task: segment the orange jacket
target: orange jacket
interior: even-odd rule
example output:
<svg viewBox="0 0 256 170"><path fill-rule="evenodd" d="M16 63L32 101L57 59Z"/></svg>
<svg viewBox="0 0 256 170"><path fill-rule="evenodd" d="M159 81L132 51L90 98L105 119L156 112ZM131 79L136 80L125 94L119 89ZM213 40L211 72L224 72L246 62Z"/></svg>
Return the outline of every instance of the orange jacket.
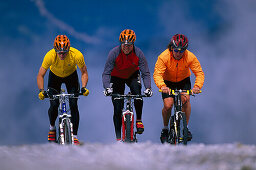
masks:
<svg viewBox="0 0 256 170"><path fill-rule="evenodd" d="M159 56L157 61L155 65L155 68L153 76L156 85L160 90L161 88L162 87L167 85L164 83L164 79L165 80L173 82L178 82L183 80L191 75L190 68L195 75L196 77L194 87L197 86L201 89L203 85L204 81L204 74L200 64L198 60L195 55L191 52L187 50L184 53L183 57L179 60L174 59L172 52L169 51L169 49L164 50Z"/></svg>

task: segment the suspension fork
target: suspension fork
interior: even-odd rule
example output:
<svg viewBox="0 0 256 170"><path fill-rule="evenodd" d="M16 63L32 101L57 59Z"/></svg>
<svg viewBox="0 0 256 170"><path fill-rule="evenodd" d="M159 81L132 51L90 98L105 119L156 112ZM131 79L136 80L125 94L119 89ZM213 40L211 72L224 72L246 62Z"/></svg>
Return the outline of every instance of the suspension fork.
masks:
<svg viewBox="0 0 256 170"><path fill-rule="evenodd" d="M122 126L123 124L122 131L122 137L123 141L126 141L127 137L126 134L127 136L127 129L126 129L127 127L125 126L125 122L128 121L130 122L130 130L128 130L129 134L128 133L129 137L129 140L127 141L135 141L133 140L137 138L132 135L134 135L133 131L134 133L134 115L133 111L131 98L128 98L126 104L126 109L124 110L127 110L123 112L122 119ZM127 121L126 115L130 117L129 118Z"/></svg>
<svg viewBox="0 0 256 170"><path fill-rule="evenodd" d="M128 98L128 102L126 104L126 110L125 108L126 111L122 113L126 113L128 110L130 114L132 112L131 103L131 102ZM126 121L126 119L124 115L121 116L124 116L124 121ZM131 118L131 120L132 120L132 119Z"/></svg>
<svg viewBox="0 0 256 170"><path fill-rule="evenodd" d="M72 125L71 120L69 116L67 115L66 104L64 100L65 99L61 99L59 100L60 104L60 107L59 105L61 116L59 118L59 132L60 140L60 144L65 144L64 139L64 128L63 123L64 119L69 119L70 126L71 136L72 144L74 144L73 126L73 123Z"/></svg>
<svg viewBox="0 0 256 170"><path fill-rule="evenodd" d="M61 116L59 118L59 140L60 144L64 144L64 132L63 121L63 117ZM59 100L60 115L62 115L66 112L66 106L65 101L64 103L62 99Z"/></svg>
<svg viewBox="0 0 256 170"><path fill-rule="evenodd" d="M134 111L133 110L131 106L132 102L131 104L131 99L129 98L130 99L126 99L128 100L126 104L126 110L125 108L126 111L125 112L129 111L130 113ZM124 119L125 120L126 120L125 116ZM122 116L124 116L123 114ZM131 119L132 121L132 118Z"/></svg>
<svg viewBox="0 0 256 170"><path fill-rule="evenodd" d="M131 113L133 111L131 106L132 104L131 99L129 98L126 104L126 110L129 110Z"/></svg>
<svg viewBox="0 0 256 170"><path fill-rule="evenodd" d="M181 94L180 93L176 96L175 97L175 103L176 111L179 111L177 112L182 111L182 107Z"/></svg>
<svg viewBox="0 0 256 170"><path fill-rule="evenodd" d="M182 104L181 97L180 93L177 95L175 95L174 100L174 109L175 107L174 112L174 125L176 136L178 136L178 125L177 123L179 119L179 113L182 112Z"/></svg>

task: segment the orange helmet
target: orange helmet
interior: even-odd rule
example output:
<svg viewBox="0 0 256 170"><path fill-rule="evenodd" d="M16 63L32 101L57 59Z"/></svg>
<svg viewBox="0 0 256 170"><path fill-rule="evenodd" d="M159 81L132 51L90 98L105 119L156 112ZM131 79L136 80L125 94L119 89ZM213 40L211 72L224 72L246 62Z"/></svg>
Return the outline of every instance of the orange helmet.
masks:
<svg viewBox="0 0 256 170"><path fill-rule="evenodd" d="M122 43L127 44L133 44L135 42L136 38L135 32L133 30L129 29L126 29L124 30L120 33L119 41Z"/></svg>
<svg viewBox="0 0 256 170"><path fill-rule="evenodd" d="M55 38L54 43L54 48L56 52L68 52L70 47L70 42L67 36L65 35L59 35Z"/></svg>

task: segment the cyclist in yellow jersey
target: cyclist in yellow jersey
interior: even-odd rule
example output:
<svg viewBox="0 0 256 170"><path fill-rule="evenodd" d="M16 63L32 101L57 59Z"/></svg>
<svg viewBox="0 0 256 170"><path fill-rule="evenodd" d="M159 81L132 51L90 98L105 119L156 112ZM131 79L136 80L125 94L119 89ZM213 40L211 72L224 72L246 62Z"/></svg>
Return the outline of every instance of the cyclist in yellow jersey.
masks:
<svg viewBox="0 0 256 170"><path fill-rule="evenodd" d="M78 50L70 46L70 41L66 35L58 35L55 39L54 44L54 48L47 53L44 58L42 65L39 70L37 78L37 82L39 90L39 94L38 96L41 101L45 98L44 93L45 95L44 86L44 77L49 67L50 69L48 83L48 88L51 89L51 88L55 89L60 93L62 83L65 83L68 93L78 93L80 90L78 75L76 70L78 65L81 72L81 78L82 86L81 91L85 97L89 94L89 90L86 89L88 78L87 68L84 61L84 57L82 53ZM59 101L57 100L50 100L50 107L48 111L49 118L50 122L50 130L48 136L48 142L56 142L56 133L55 122L58 115L58 111ZM77 99L70 99L69 101L71 112L71 120L73 124L74 143L78 145L80 144L77 138L77 134L79 123L79 113L77 103Z"/></svg>

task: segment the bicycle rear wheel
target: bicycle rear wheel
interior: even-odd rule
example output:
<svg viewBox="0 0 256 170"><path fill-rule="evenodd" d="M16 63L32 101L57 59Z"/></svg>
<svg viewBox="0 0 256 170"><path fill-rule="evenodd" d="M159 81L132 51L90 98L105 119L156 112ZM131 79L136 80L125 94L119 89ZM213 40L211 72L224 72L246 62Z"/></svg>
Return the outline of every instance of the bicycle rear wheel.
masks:
<svg viewBox="0 0 256 170"><path fill-rule="evenodd" d="M64 143L67 144L72 144L72 140L71 129L70 122L71 124L70 119L65 119L63 120L64 128Z"/></svg>
<svg viewBox="0 0 256 170"><path fill-rule="evenodd" d="M183 136L182 139L183 137L182 143L185 145L187 145L188 137L188 130L187 125L186 116L184 112L181 112L181 121L180 126L181 128L180 129L184 131L180 134L183 134Z"/></svg>

